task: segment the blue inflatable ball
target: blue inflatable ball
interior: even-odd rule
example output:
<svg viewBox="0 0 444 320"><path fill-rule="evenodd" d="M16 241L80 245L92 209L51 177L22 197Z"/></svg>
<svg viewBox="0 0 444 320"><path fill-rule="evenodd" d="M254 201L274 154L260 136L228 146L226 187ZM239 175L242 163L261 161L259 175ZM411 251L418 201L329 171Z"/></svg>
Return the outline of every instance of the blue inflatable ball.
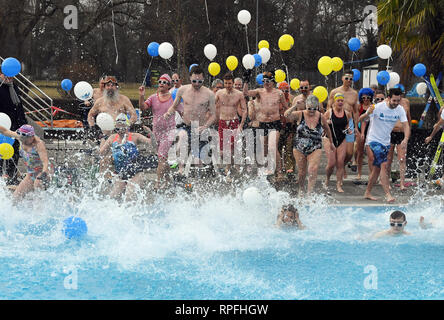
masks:
<svg viewBox="0 0 444 320"><path fill-rule="evenodd" d="M190 73L191 71L191 70L194 66L198 66L198 64L192 64L191 66L190 64L189 71Z"/></svg>
<svg viewBox="0 0 444 320"><path fill-rule="evenodd" d="M355 82L359 81L361 76L361 72L357 69L352 69L353 73L353 81Z"/></svg>
<svg viewBox="0 0 444 320"><path fill-rule="evenodd" d="M426 73L426 66L420 62L413 67L413 73L418 77L423 77Z"/></svg>
<svg viewBox="0 0 444 320"><path fill-rule="evenodd" d="M255 59L255 67L259 67L262 63L262 58L259 54L255 54L253 55Z"/></svg>
<svg viewBox="0 0 444 320"><path fill-rule="evenodd" d="M380 85L387 85L390 80L390 74L386 71L379 71L377 75L377 80Z"/></svg>
<svg viewBox="0 0 444 320"><path fill-rule="evenodd" d="M62 79L61 85L62 89L66 91L70 91L72 88L72 81L69 79L64 79L63 81Z"/></svg>
<svg viewBox="0 0 444 320"><path fill-rule="evenodd" d="M62 230L66 238L71 239L80 239L86 235L87 231L87 226L84 220L78 217L70 216L72 217L69 217L63 221L63 230Z"/></svg>
<svg viewBox="0 0 444 320"><path fill-rule="evenodd" d="M21 65L19 61L15 58L9 57L4 60L1 66L2 72L5 76L10 77L14 77L21 72Z"/></svg>
<svg viewBox="0 0 444 320"><path fill-rule="evenodd" d="M156 42L152 42L148 45L147 50L149 55L153 57L157 57L159 54L158 50L160 45Z"/></svg>
<svg viewBox="0 0 444 320"><path fill-rule="evenodd" d="M361 46L361 43L359 39L357 38L351 38L348 43L349 49L354 52L359 50Z"/></svg>
<svg viewBox="0 0 444 320"><path fill-rule="evenodd" d="M10 144L12 146L14 144L15 140L14 138L8 137L1 134L0 135L0 145L4 143Z"/></svg>
<svg viewBox="0 0 444 320"><path fill-rule="evenodd" d="M263 85L263 74L259 74L258 76L257 74L256 80L257 84L262 85Z"/></svg>

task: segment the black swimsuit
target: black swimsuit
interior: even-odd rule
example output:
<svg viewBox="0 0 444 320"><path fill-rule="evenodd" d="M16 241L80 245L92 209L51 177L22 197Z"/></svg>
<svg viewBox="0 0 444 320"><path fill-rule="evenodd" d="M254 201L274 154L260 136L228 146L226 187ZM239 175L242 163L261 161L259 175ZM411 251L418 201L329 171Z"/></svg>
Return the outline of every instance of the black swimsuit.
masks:
<svg viewBox="0 0 444 320"><path fill-rule="evenodd" d="M336 116L334 111L332 108L331 117L331 124L329 124L329 126L333 134L333 142L336 148L340 146L346 137L346 135L345 131L348 127L348 123L347 116L344 110L344 114L343 117L339 118Z"/></svg>

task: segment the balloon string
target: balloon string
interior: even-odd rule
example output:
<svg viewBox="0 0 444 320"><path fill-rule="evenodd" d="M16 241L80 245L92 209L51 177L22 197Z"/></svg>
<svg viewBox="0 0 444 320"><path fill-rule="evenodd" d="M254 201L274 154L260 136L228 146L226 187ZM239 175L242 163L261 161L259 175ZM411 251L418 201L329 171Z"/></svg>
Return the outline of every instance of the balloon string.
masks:
<svg viewBox="0 0 444 320"><path fill-rule="evenodd" d="M173 72L171 67L170 64L169 64L167 59L165 59L165 61L169 68L172 75Z"/></svg>
<svg viewBox="0 0 444 320"><path fill-rule="evenodd" d="M210 35L211 33L210 28L210 24L208 10L207 1L205 0L205 4L206 12L207 21L209 29L209 30L208 34Z"/></svg>
<svg viewBox="0 0 444 320"><path fill-rule="evenodd" d="M282 63L286 70L287 79L289 80L290 78L288 70L288 67L285 62L283 58L282 52L283 51L279 50L280 58L281 56Z"/></svg>
<svg viewBox="0 0 444 320"><path fill-rule="evenodd" d="M249 44L248 40L248 36L247 25L245 25L246 39L247 47L247 51L249 55L250 53Z"/></svg>
<svg viewBox="0 0 444 320"><path fill-rule="evenodd" d="M158 4L156 12L156 16L158 19L159 15L159 8L160 0L158 0Z"/></svg>
<svg viewBox="0 0 444 320"><path fill-rule="evenodd" d="M114 15L113 4L113 0L111 0L112 8L112 19L113 35L115 48L116 54L116 66L118 63L118 52L116 36L115 27Z"/></svg>
<svg viewBox="0 0 444 320"><path fill-rule="evenodd" d="M328 76L325 76L325 85L327 89L327 92L329 90L328 81Z"/></svg>
<svg viewBox="0 0 444 320"><path fill-rule="evenodd" d="M148 73L150 70L151 65L154 57L152 56L147 70L142 84L144 87L146 84L146 80Z"/></svg>

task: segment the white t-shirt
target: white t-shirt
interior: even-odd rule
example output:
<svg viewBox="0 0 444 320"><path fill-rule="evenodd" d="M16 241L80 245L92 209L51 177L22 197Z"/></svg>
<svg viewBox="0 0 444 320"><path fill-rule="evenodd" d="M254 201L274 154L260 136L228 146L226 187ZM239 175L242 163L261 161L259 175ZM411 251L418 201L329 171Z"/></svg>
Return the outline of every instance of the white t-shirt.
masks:
<svg viewBox="0 0 444 320"><path fill-rule="evenodd" d="M394 109L390 109L384 101L376 105L374 110L372 114L370 115L371 119L371 125L369 129L367 142L378 142L388 147L390 144L391 133L397 121L406 122L408 121L406 113L403 107L399 105Z"/></svg>

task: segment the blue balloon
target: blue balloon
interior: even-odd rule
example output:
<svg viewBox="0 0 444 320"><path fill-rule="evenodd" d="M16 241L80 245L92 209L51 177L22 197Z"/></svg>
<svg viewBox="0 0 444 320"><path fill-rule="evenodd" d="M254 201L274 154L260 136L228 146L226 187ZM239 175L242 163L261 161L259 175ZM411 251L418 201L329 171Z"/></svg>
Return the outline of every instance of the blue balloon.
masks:
<svg viewBox="0 0 444 320"><path fill-rule="evenodd" d="M405 88L402 84L398 84L394 86L394 88L398 88L401 89L402 92L405 93Z"/></svg>
<svg viewBox="0 0 444 320"><path fill-rule="evenodd" d="M377 75L377 80L380 85L387 85L390 80L390 74L386 71L379 71Z"/></svg>
<svg viewBox="0 0 444 320"><path fill-rule="evenodd" d="M63 81L62 79L61 85L62 89L66 91L70 91L72 88L72 81L69 79L64 79Z"/></svg>
<svg viewBox="0 0 444 320"><path fill-rule="evenodd" d="M191 66L190 64L189 71L190 73L191 71L191 70L194 66L198 66L198 64L192 64Z"/></svg>
<svg viewBox="0 0 444 320"><path fill-rule="evenodd" d="M352 69L353 73L353 81L355 82L359 81L361 76L361 72L357 69Z"/></svg>
<svg viewBox="0 0 444 320"><path fill-rule="evenodd" d="M21 72L21 65L19 61L15 58L9 57L4 60L1 66L2 71L5 76L10 77L14 77Z"/></svg>
<svg viewBox="0 0 444 320"><path fill-rule="evenodd" d="M258 76L257 74L256 80L257 84L262 85L263 85L263 74L259 74Z"/></svg>
<svg viewBox="0 0 444 320"><path fill-rule="evenodd" d="M14 144L15 140L14 138L8 137L1 134L0 135L0 144L7 143L11 145L12 146Z"/></svg>
<svg viewBox="0 0 444 320"><path fill-rule="evenodd" d="M158 50L159 48L159 43L155 42L152 42L148 45L147 50L149 55L153 57L157 57L159 54Z"/></svg>
<svg viewBox="0 0 444 320"><path fill-rule="evenodd" d="M72 216L67 218L63 221L63 232L66 238L71 239L80 239L86 235L87 231L87 226L84 220L78 217Z"/></svg>
<svg viewBox="0 0 444 320"><path fill-rule="evenodd" d="M357 38L351 38L348 43L349 49L354 52L359 50L361 46L361 43L359 39Z"/></svg>
<svg viewBox="0 0 444 320"><path fill-rule="evenodd" d="M413 67L413 73L418 77L423 77L426 73L426 66L420 62Z"/></svg>
<svg viewBox="0 0 444 320"><path fill-rule="evenodd" d="M259 54L255 54L253 55L255 59L255 67L259 67L262 63L262 58Z"/></svg>

